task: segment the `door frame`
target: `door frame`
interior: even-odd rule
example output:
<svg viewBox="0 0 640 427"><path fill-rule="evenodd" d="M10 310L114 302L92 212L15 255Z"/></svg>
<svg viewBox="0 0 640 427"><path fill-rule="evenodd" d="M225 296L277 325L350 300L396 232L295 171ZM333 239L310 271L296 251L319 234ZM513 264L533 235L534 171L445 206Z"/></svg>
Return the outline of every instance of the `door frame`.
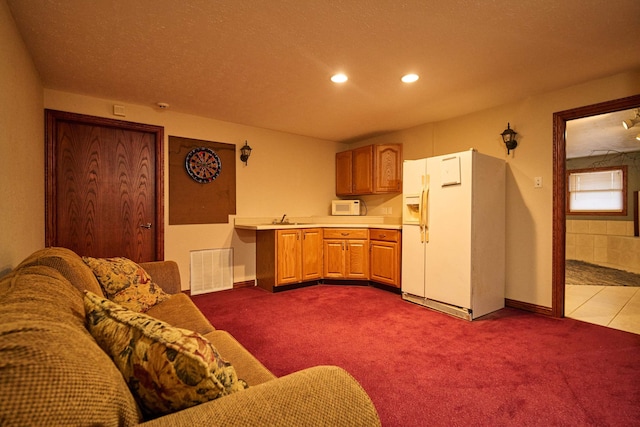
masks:
<svg viewBox="0 0 640 427"><path fill-rule="evenodd" d="M553 113L553 222L552 239L553 243L552 256L552 317L564 317L565 285L566 211L566 124L568 120L576 119L634 108L640 106L640 94L627 97Z"/></svg>
<svg viewBox="0 0 640 427"><path fill-rule="evenodd" d="M57 190L55 180L56 160L57 123L63 121L94 126L107 127L123 130L150 133L154 135L155 145L155 220L154 234L155 244L155 260L164 260L164 127L158 126L74 113L54 110L45 109L45 247L53 246L56 241L56 217L55 200L57 200Z"/></svg>

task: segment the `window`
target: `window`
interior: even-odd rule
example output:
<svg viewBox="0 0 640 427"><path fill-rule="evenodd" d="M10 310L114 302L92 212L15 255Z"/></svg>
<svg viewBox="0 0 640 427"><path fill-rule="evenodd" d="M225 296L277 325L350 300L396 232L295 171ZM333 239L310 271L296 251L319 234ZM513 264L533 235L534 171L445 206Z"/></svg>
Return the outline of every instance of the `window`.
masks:
<svg viewBox="0 0 640 427"><path fill-rule="evenodd" d="M626 181L627 177L627 166L573 170L567 171L567 187L568 191L567 200L567 214L602 215L626 215L627 211Z"/></svg>

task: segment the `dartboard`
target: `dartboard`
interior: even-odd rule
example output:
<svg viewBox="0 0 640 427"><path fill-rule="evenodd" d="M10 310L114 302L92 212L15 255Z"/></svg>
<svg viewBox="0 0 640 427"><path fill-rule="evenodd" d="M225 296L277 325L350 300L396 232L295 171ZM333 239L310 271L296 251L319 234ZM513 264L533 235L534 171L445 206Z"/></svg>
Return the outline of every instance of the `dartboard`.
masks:
<svg viewBox="0 0 640 427"><path fill-rule="evenodd" d="M204 147L198 147L190 151L185 158L185 167L190 177L194 180L200 183L209 183L216 179L220 173L221 169L221 162L219 156L211 149Z"/></svg>

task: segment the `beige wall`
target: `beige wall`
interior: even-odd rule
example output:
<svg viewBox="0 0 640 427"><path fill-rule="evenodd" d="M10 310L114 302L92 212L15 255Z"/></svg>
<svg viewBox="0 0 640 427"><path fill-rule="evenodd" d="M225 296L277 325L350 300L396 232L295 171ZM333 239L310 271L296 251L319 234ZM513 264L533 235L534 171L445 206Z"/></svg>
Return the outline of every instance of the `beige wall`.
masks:
<svg viewBox="0 0 640 427"><path fill-rule="evenodd" d="M289 216L328 215L331 201L334 197L335 175L334 156L343 144L198 117L159 109L152 103L148 106L135 105L115 100L102 99L46 89L44 93L45 108L163 126L165 135L165 153L168 148L168 135L229 143L237 145L236 168L236 183L237 217L280 217L285 213ZM168 225L168 210L170 199L168 180L168 155L165 155L165 258L177 261L181 272L183 288L188 288L190 279L189 272L190 250L232 247L234 251L234 282L240 282L255 279L255 232L233 229L233 216L227 224ZM246 166L239 159L239 149L246 139L253 150ZM112 114L114 104L125 106L126 117L117 117Z"/></svg>
<svg viewBox="0 0 640 427"><path fill-rule="evenodd" d="M6 3L2 0L0 6L0 119L0 276L6 273L24 258L44 245L44 176L43 172L44 158L43 97L39 76L18 32Z"/></svg>
<svg viewBox="0 0 640 427"><path fill-rule="evenodd" d="M112 118L113 103L126 106L127 120L165 126L165 134L224 142L243 145L245 138L254 149L247 167L237 159L237 215L251 217L325 215L334 196L334 153L348 147L341 144L155 109L150 99L150 106L131 105L117 100L101 99L43 89L33 65L19 37L4 1L0 1L0 26L1 42L0 85L5 101L0 109L0 195L2 202L0 213L0 273L15 266L21 259L44 244L43 107L50 108ZM437 123L432 123L358 142L354 146L371 143L396 142L403 143L405 160L475 148L482 152L507 160L507 298L551 307L552 208L552 113L640 93L640 69L606 78L536 96L514 103ZM255 238L251 232L236 232L231 224L166 226L165 257L179 262L184 287L188 286L189 251L203 248L234 247L234 281L249 280L255 278ZM382 208L391 207L394 215L400 216L401 196L366 196L371 214L380 214ZM499 136L508 121L518 133L519 147L508 157ZM533 189L533 178L541 175L544 185L542 189Z"/></svg>
<svg viewBox="0 0 640 427"><path fill-rule="evenodd" d="M512 299L551 308L552 288L552 255L553 129L552 114L556 112L628 96L640 93L640 70L635 70L584 84L532 97L518 102L444 121L388 134L360 142L360 145L369 143L400 142L404 144L405 159L410 159L465 150L472 147L483 153L507 160L507 222L506 297ZM506 128L508 121L517 133L518 147L508 156L499 134ZM534 177L543 177L543 189L534 189ZM401 208L401 198L395 198L389 202L395 210Z"/></svg>

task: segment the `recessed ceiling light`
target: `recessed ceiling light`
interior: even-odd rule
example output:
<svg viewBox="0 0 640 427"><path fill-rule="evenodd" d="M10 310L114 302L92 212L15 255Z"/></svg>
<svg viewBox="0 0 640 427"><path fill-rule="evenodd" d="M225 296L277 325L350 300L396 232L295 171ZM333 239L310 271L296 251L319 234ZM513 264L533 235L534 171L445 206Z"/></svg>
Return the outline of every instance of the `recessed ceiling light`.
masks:
<svg viewBox="0 0 640 427"><path fill-rule="evenodd" d="M348 78L345 74L341 73L337 73L339 74L336 74L331 77L331 81L335 83L343 83L347 81L348 79Z"/></svg>
<svg viewBox="0 0 640 427"><path fill-rule="evenodd" d="M407 83L412 83L418 80L419 78L420 77L416 74L406 74L401 78L402 82Z"/></svg>

